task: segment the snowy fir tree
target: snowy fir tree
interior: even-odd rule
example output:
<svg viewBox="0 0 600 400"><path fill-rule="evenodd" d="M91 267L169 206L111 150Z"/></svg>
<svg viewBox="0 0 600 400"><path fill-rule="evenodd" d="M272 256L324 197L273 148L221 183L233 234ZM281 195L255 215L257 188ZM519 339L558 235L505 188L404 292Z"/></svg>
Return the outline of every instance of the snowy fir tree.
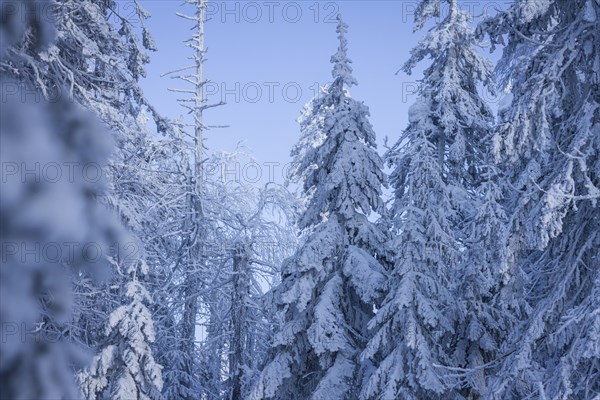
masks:
<svg viewBox="0 0 600 400"><path fill-rule="evenodd" d="M309 197L306 209L299 221L299 227L306 232L305 240L297 252L284 263L282 282L276 290L276 299L285 316L284 325L274 338L272 356L262 372L250 398L276 398L349 399L358 397L357 388L364 372L358 357L365 343L367 322L373 315L373 306L379 301L384 280L385 233L367 218L373 213L385 213L381 196L384 179L381 160L375 150L375 135L367 118L369 114L366 106L350 97L348 87L356 84L347 54L346 25L338 15L337 33L340 42L338 50L331 58L334 81L321 96L312 101L311 114L304 116L302 123L303 137L322 137L322 140L307 143L299 163L298 170L304 186L304 191ZM313 128L319 132L305 133Z"/></svg>
<svg viewBox="0 0 600 400"><path fill-rule="evenodd" d="M394 169L390 179L395 191L390 221L397 235L392 244L397 257L388 284L386 299L371 324L375 332L363 356L374 360L378 366L361 392L365 398L408 399L469 397L485 390L484 364L493 359L501 326L492 304L497 275L495 263L484 256L488 253L484 240L501 221L503 216L492 181L487 177L486 143L490 138L493 114L478 93L478 86L492 84L491 65L476 52L473 29L469 25L470 16L455 1L427 0L420 3L416 10L416 29L422 28L430 18L439 17L445 3L449 12L413 50L404 70L409 74L417 63L427 58L433 61L425 71L418 98L409 110L409 126L387 156ZM473 370L460 381L446 378L451 374L445 367ZM490 192L482 196L477 193L480 185Z"/></svg>
<svg viewBox="0 0 600 400"><path fill-rule="evenodd" d="M125 297L129 299L130 303L120 306L111 313L105 333L109 337L107 341L108 345L93 360L90 367L78 375L82 391L87 399L106 399L127 400L131 399L150 400L159 399L163 383L161 373L161 367L155 362L150 346L155 339L155 334L151 314L146 305L151 299L149 294L140 281L148 272L148 267L145 262L141 261L128 266L126 273L130 280L125 288Z"/></svg>
<svg viewBox="0 0 600 400"><path fill-rule="evenodd" d="M506 45L498 70L511 91L495 137L496 155L503 165L509 223L506 228L508 240L500 244L506 251L505 270L516 277L523 275L524 290L516 293L530 306L529 314L510 338L505 347L506 354L499 360L502 368L494 378L489 393L489 398L596 399L600 391L600 260L598 256L600 245L600 214L597 202L600 196L600 72L600 3L595 0L566 1L562 0L532 1L519 0L504 12L482 24L481 29L489 34L494 44Z"/></svg>
<svg viewBox="0 0 600 400"><path fill-rule="evenodd" d="M449 369L444 373L459 376L457 397L476 398L485 395L488 376L494 372L489 363L495 360L500 346L516 321L513 310L519 308L510 302L502 303L507 291L502 282L500 267L501 251L497 248L507 218L501 202L502 193L499 184L498 171L492 154L493 112L479 94L481 87L494 93L495 89L491 63L479 54L470 13L460 8L457 0L421 2L417 15L417 28L422 28L428 21L439 17L447 5L447 14L412 52L412 57L404 68L409 72L426 57L434 61L426 70L422 90L427 93L422 98L429 106L427 117L435 127L426 133L429 142L435 146L442 180L446 186L448 203L453 209L447 216L450 243L439 248L441 259L453 253L445 267L450 268L450 282L459 312L455 325ZM417 123L417 129L432 125ZM403 230L403 222L401 217L397 228ZM461 377L458 371L465 372Z"/></svg>

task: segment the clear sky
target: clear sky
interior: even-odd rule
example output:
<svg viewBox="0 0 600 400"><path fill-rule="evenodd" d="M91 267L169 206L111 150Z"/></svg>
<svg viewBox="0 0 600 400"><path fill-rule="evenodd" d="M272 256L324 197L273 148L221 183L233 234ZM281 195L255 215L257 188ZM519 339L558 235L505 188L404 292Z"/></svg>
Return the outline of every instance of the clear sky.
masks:
<svg viewBox="0 0 600 400"><path fill-rule="evenodd" d="M229 125L228 128L211 130L207 134L207 146L212 150L234 150L240 141L246 145L260 165L273 162L282 164L274 170L276 181L280 182L283 165L289 161L289 152L299 135L297 120L304 104L312 98L318 86L331 81L330 57L338 48L335 16L340 12L348 26L349 56L353 61L354 75L360 84L351 90L353 97L364 102L370 109L372 122L379 139L381 154L384 136L388 136L393 144L406 125L408 108L415 98L414 93L421 68L411 76L395 73L408 58L410 50L426 32L413 33L413 18L416 1L307 1L211 1L207 13L211 18L206 27L207 59L204 76L213 82L206 88L211 101L224 100L227 105L205 111L205 122L209 125ZM168 87L182 87L181 83L160 75L171 70L188 65L190 52L182 43L191 33L191 23L176 16L176 12L191 13L193 9L175 0L148 0L140 2L152 15L147 24L157 44L158 51L151 54L151 62L147 68L147 77L142 83L148 99L166 116L176 117L185 112L175 101L180 95L167 91ZM464 0L463 6L471 8L475 14L488 13L495 7L502 7L506 0L480 2ZM273 167L264 167L263 174Z"/></svg>

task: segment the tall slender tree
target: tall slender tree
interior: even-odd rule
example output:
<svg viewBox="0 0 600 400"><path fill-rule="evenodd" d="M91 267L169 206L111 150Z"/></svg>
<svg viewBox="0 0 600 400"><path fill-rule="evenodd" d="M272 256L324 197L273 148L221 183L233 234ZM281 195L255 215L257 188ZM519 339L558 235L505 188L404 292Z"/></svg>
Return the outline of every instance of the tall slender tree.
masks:
<svg viewBox="0 0 600 400"><path fill-rule="evenodd" d="M304 192L308 197L307 209L300 218L299 226L306 234L306 239L297 252L284 263L282 283L276 290L277 301L284 314L285 323L275 337L272 357L262 372L251 398L275 398L350 399L358 397L357 388L363 373L358 357L365 344L367 333L366 324L373 315L373 307L380 300L384 279L385 233L368 218L374 212L382 214L384 209L381 193L385 181L380 158L376 152L375 134L368 119L369 112L366 106L350 97L348 88L356 83L347 53L346 25L338 15L337 33L340 43L337 51L331 58L334 82L307 109L311 111L302 120L303 138L322 138L306 144L304 151L297 152L299 165L296 173L303 183Z"/></svg>
<svg viewBox="0 0 600 400"><path fill-rule="evenodd" d="M182 315L179 326L178 355L177 372L168 376L179 377L179 382L170 383L168 387L175 391L171 394L186 399L196 398L201 390L198 369L196 364L197 356L198 324L200 304L200 292L199 288L208 284L207 272L209 268L204 250L211 234L205 210L205 177L204 164L206 160L204 134L208 127L204 123L203 116L206 109L223 104L224 103L208 104L204 94L205 81L203 70L206 57L205 38L205 29L207 0L186 0L184 3L193 7L193 14L176 13L182 19L193 22L193 36L184 42L192 52L190 56L191 64L167 73L171 78L181 80L188 87L169 90L183 95L179 102L192 116L192 123L181 123L179 128L183 130L189 128L193 130L193 142L186 151L193 155L188 166L183 171L186 180L187 187L184 191L187 204L186 217L181 228L183 233L179 259L176 264L182 269L181 295L183 299Z"/></svg>

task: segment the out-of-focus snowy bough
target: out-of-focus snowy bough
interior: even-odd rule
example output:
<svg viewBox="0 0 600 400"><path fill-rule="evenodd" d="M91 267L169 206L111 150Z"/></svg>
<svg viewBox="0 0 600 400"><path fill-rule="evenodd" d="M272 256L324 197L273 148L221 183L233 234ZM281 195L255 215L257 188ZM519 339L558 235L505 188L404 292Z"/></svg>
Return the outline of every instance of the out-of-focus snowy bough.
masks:
<svg viewBox="0 0 600 400"><path fill-rule="evenodd" d="M6 66L26 56L15 50L25 39L39 55L49 48L56 35L50 18L42 12L50 6L49 2L33 2L8 1L2 3L1 25L2 103L0 114L0 153L2 165L2 189L0 193L0 239L2 259L0 265L0 398L40 399L77 398L81 396L74 380L74 370L86 361L85 354L70 338L72 297L71 278L72 274L85 273L98 277L106 270L106 258L111 244L122 240L120 226L95 199L105 190L101 177L96 174L105 164L111 147L109 136L94 117L63 96L48 100L28 82L17 78Z"/></svg>

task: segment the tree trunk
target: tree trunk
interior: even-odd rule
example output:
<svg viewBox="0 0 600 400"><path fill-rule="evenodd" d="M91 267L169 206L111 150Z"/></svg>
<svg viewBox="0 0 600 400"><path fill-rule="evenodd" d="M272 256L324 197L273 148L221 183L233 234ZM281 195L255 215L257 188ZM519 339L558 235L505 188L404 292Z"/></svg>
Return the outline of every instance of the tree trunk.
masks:
<svg viewBox="0 0 600 400"><path fill-rule="evenodd" d="M232 333L230 345L229 369L231 384L231 389L230 400L237 400L242 398L242 382L247 332L246 320L248 312L247 307L248 306L247 299L249 295L248 259L244 245L239 245L234 249L233 262L232 306Z"/></svg>

